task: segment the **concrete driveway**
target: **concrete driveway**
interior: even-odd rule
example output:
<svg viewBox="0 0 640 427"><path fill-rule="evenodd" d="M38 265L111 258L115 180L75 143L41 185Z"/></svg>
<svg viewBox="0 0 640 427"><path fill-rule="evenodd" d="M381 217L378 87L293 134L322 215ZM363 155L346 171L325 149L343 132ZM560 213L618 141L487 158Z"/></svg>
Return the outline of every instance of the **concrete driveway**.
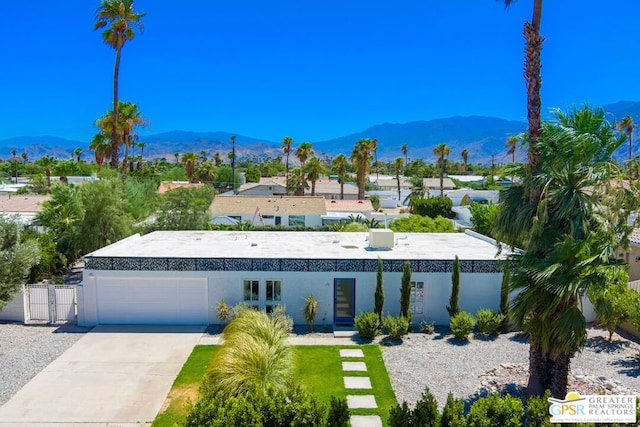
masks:
<svg viewBox="0 0 640 427"><path fill-rule="evenodd" d="M98 325L42 371L0 408L0 426L40 427L49 426L118 426L122 427L150 425L161 407L178 373L194 347L199 341L204 330L204 326L130 326Z"/></svg>

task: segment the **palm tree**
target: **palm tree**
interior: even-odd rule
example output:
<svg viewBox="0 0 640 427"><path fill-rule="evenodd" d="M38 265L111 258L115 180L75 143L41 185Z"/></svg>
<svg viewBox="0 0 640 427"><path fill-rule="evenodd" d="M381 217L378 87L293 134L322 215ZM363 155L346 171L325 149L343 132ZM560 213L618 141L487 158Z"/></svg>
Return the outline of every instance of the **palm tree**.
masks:
<svg viewBox="0 0 640 427"><path fill-rule="evenodd" d="M505 146L510 148L509 149L506 154L512 156L512 163L515 163L515 154L517 145L519 141L518 137L514 136L510 136L506 142Z"/></svg>
<svg viewBox="0 0 640 427"><path fill-rule="evenodd" d="M183 154L181 160L185 165L185 171L187 175L190 182L193 182L195 168L198 163L198 155L193 152L188 152Z"/></svg>
<svg viewBox="0 0 640 427"><path fill-rule="evenodd" d="M194 176L197 180L201 182L210 183L216 180L217 176L217 169L214 164L211 160L204 160L206 161L199 162L195 168L194 172Z"/></svg>
<svg viewBox="0 0 640 427"><path fill-rule="evenodd" d="M55 163L55 161L52 157L46 154L35 162L44 169L47 181L47 192L51 193L51 171Z"/></svg>
<svg viewBox="0 0 640 427"><path fill-rule="evenodd" d="M137 169L140 170L141 170L141 165L143 161L143 155L145 146L146 148L146 143L141 141L141 142L138 143L138 147L139 146L141 150L140 159Z"/></svg>
<svg viewBox="0 0 640 427"><path fill-rule="evenodd" d="M422 199L430 193L424 182L424 178L420 175L415 175L408 179L411 185L411 190L409 195L405 199L402 203L406 203L411 213L413 213L414 200Z"/></svg>
<svg viewBox="0 0 640 427"><path fill-rule="evenodd" d="M291 151L293 142L294 142L292 138L287 136L288 137L284 137L281 143L281 147L286 157L285 168L285 186L288 179L289 175L289 158ZM287 190L287 194L288 196L288 192Z"/></svg>
<svg viewBox="0 0 640 427"><path fill-rule="evenodd" d="M525 21L524 28L524 34L526 42L525 52L525 76L527 88L528 134L529 149L528 154L529 161L533 175L540 166L540 156L537 148L537 144L541 134L541 101L540 92L542 80L541 75L541 61L540 59L542 47L544 40L540 34L540 29L542 10L542 0L533 0L533 15L531 23ZM516 0L505 0L506 7Z"/></svg>
<svg viewBox="0 0 640 427"><path fill-rule="evenodd" d="M121 102L119 107L121 112L118 119L121 124L122 134L122 141L124 142L125 148L123 167L123 171L127 171L128 161L128 152L129 146L134 146L138 138L137 128L148 126L148 120L143 116L135 103L127 102Z"/></svg>
<svg viewBox="0 0 640 427"><path fill-rule="evenodd" d="M602 190L619 192L617 209L624 210L628 202L628 193L621 187L607 188L607 183L619 173L610 156L625 140L616 137L614 129L606 122L604 110L591 110L586 108L568 115L558 114L557 124L543 123L539 148L540 168L520 185L513 186L501 193L501 206L495 226L499 239L524 250L514 256L510 290L516 293L512 306L512 319L527 335L530 342L528 395L541 395L548 388L555 398L565 398L568 372L572 356L583 347L586 341L586 322L579 308L579 300L589 287L605 287L618 277L622 267L615 259L615 250L627 237L632 228L627 225L628 212L615 212L603 203ZM528 172L528 166L522 164L519 168L522 175ZM530 197L531 191L540 194L535 200Z"/></svg>
<svg viewBox="0 0 640 427"><path fill-rule="evenodd" d="M236 136L231 134L230 139L232 143L232 150L230 154L230 158L232 169L232 188L234 195L236 190L235 185L235 161L236 157L235 152L235 142Z"/></svg>
<svg viewBox="0 0 640 427"><path fill-rule="evenodd" d="M215 165L215 166L219 166L222 164L222 160L219 152L216 152L213 157Z"/></svg>
<svg viewBox="0 0 640 427"><path fill-rule="evenodd" d="M407 158L408 152L408 145L406 144L402 144L400 148L405 158L404 161L406 162L403 164L408 165L408 156Z"/></svg>
<svg viewBox="0 0 640 427"><path fill-rule="evenodd" d="M306 188L305 169L305 165L307 160L309 156L313 154L313 150L311 142L303 142L296 148L295 153L296 156L299 160L301 164L301 178L304 185Z"/></svg>
<svg viewBox="0 0 640 427"><path fill-rule="evenodd" d="M96 12L94 30L107 27L102 34L104 42L116 50L116 55L114 71L113 108L113 120L111 140L112 149L111 166L114 170L118 168L119 160L119 141L116 133L118 117L118 80L121 52L127 40L132 40L135 35L135 29L137 29L142 33L144 29L141 19L147 14L143 13L135 13L133 5L133 0L102 0L100 6Z"/></svg>
<svg viewBox="0 0 640 427"><path fill-rule="evenodd" d="M370 166L371 156L370 152L373 147L373 140L364 138L358 141L354 146L350 158L356 168L358 184L358 199L360 200L364 199L365 185L367 176Z"/></svg>
<svg viewBox="0 0 640 427"><path fill-rule="evenodd" d="M111 146L107 137L102 133L97 133L89 146L90 150L94 151L95 160L98 167L98 171L99 173L104 162L105 158L110 158L111 150Z"/></svg>
<svg viewBox="0 0 640 427"><path fill-rule="evenodd" d="M344 200L344 182L346 170L347 163L347 159L344 154L340 153L334 158L333 162L339 177L340 187L340 200Z"/></svg>
<svg viewBox="0 0 640 427"><path fill-rule="evenodd" d="M467 165L469 153L468 149L464 148L466 149L463 149L461 155L463 159L464 166L464 170L466 173L467 169Z"/></svg>
<svg viewBox="0 0 640 427"><path fill-rule="evenodd" d="M445 156L448 156L450 152L450 148L444 142L435 147L433 151L434 155L438 156L437 164L441 165L440 176L440 196L444 196L444 189L443 180L445 169Z"/></svg>
<svg viewBox="0 0 640 427"><path fill-rule="evenodd" d="M306 165L307 178L311 181L311 196L315 196L315 190L316 182L320 177L320 176L326 172L326 169L321 161L317 156L311 157Z"/></svg>
<svg viewBox="0 0 640 427"><path fill-rule="evenodd" d="M178 163L179 162L180 154L179 152L175 152L174 155L176 163Z"/></svg>
<svg viewBox="0 0 640 427"><path fill-rule="evenodd" d="M398 202L400 202L401 195L400 180L400 175L403 171L403 160L401 157L397 157L399 158L396 158L393 164L393 168L396 174L397 187L398 195Z"/></svg>
<svg viewBox="0 0 640 427"><path fill-rule="evenodd" d="M372 150L374 154L374 160L376 171L376 185L378 185L379 177L379 167L377 157L377 145L378 139L374 138L371 140Z"/></svg>
<svg viewBox="0 0 640 427"><path fill-rule="evenodd" d="M629 178L631 181L633 167L632 163L633 159L633 146L632 137L633 129L638 127L638 125L634 123L633 119L630 115L626 115L617 123L617 127L620 132L625 133L629 140Z"/></svg>
<svg viewBox="0 0 640 427"><path fill-rule="evenodd" d="M16 155L17 157L17 152L14 148L11 152L13 158L14 168L15 183L17 184L18 182L17 163L17 160Z"/></svg>
<svg viewBox="0 0 640 427"><path fill-rule="evenodd" d="M81 161L81 157L83 153L83 152L82 148L76 148L73 153L74 153L75 157L76 157L76 161L79 163Z"/></svg>

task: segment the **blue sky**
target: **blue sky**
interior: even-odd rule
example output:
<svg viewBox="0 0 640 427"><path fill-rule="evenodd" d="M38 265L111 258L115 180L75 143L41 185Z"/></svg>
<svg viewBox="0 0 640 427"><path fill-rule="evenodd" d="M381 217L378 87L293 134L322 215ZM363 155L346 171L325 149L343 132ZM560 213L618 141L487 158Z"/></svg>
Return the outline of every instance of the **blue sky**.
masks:
<svg viewBox="0 0 640 427"><path fill-rule="evenodd" d="M181 2L135 0L136 10L148 13L144 19L145 31L124 47L120 72L120 99L135 102L150 121L153 134L173 130L224 131L278 142L287 134L299 142L325 140L361 131L380 122L400 123L461 115L488 115L517 120L526 120L522 24L531 17L533 0L519 0L505 10L503 2L488 0L431 1L423 0L337 0L235 1L189 0ZM32 0L5 2L0 19L0 46L3 52L0 73L0 138L49 135L89 142L96 131L94 121L111 107L114 51L103 42L99 31L93 32L94 15L100 1L74 0L59 2ZM634 0L599 2L588 0L544 1L542 33L546 38L543 53L543 109L555 107L565 108L585 102L598 106L622 100L640 101L637 44L640 39L640 2Z"/></svg>

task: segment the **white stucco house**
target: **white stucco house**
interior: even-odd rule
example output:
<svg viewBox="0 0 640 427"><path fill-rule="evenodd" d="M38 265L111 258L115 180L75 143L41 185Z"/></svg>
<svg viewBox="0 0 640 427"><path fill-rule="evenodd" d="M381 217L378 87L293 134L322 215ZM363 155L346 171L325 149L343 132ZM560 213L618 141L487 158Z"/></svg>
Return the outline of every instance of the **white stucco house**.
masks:
<svg viewBox="0 0 640 427"><path fill-rule="evenodd" d="M414 323L424 319L447 325L449 317L445 308L451 292L451 274L454 257L458 255L461 261L460 309L474 313L480 308L498 309L501 279L500 262L509 252L505 249L499 257L494 242L474 233L395 233L382 229L364 233L305 232L159 231L142 236L135 235L89 254L85 258L83 282L78 288L78 322L83 325L110 324L218 324L216 307L222 298L231 306L242 302L269 311L276 305L284 305L297 324L304 324L302 308L307 297L312 293L319 303L317 323L323 325L352 324L355 316L361 312L373 310L378 258L383 261L385 298L384 313L399 314L401 271L406 260L411 263L413 288L411 301Z"/></svg>
<svg viewBox="0 0 640 427"><path fill-rule="evenodd" d="M209 209L215 223L217 218L222 217L230 218L237 221L249 222L255 225L279 225L292 227L299 226L317 227L323 225L322 216L327 214L324 198L319 196L264 196L220 195L214 199Z"/></svg>

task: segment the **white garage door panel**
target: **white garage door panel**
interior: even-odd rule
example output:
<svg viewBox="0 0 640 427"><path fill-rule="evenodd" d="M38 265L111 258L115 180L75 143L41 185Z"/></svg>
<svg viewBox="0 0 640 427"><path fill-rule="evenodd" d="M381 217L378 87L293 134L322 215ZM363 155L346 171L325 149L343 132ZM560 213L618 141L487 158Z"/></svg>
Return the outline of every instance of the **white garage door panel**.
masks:
<svg viewBox="0 0 640 427"><path fill-rule="evenodd" d="M208 324L207 284L206 280L188 280L174 281L127 279L113 279L109 280L101 280L98 286L98 322L103 324Z"/></svg>

